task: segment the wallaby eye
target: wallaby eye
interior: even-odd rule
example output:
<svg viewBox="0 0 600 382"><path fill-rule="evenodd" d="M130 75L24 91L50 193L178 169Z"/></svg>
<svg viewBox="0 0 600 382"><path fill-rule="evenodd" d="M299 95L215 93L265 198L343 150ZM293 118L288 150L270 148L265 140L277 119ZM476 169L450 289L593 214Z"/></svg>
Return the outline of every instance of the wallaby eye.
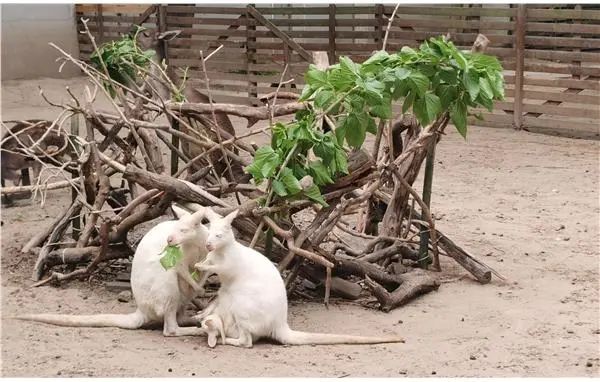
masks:
<svg viewBox="0 0 600 382"><path fill-rule="evenodd" d="M217 234L216 237L218 238L222 238L222 234Z"/></svg>

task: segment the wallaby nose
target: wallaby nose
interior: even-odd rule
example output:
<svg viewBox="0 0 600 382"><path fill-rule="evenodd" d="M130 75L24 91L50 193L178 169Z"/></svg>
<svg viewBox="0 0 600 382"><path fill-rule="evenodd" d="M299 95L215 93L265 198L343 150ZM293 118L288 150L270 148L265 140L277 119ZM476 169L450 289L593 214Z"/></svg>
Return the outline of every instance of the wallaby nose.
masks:
<svg viewBox="0 0 600 382"><path fill-rule="evenodd" d="M170 246L172 244L174 240L172 236L171 235L167 237L167 242Z"/></svg>
<svg viewBox="0 0 600 382"><path fill-rule="evenodd" d="M206 249L209 251L213 251L214 249L214 245L212 243L208 242L206 245Z"/></svg>

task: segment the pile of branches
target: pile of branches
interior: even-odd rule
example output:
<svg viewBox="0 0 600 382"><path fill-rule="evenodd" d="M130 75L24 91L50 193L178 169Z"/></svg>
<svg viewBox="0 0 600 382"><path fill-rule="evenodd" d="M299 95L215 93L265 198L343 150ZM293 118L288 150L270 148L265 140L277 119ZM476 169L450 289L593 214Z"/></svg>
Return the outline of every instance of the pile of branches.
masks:
<svg viewBox="0 0 600 382"><path fill-rule="evenodd" d="M412 186L430 149L437 143L451 119L448 112L441 113L423 127L414 116L406 114L395 123L405 132L402 148L393 148L391 123L382 117L375 135L375 144L371 152L361 148L347 149L347 171L319 190L319 195L311 198L300 192L293 200L273 194L271 182L259 184L242 172L257 161L257 146L247 142L249 137L270 132L278 117L286 116L315 107L311 101L277 101L282 82L274 93L264 97L265 105L257 107L213 102L207 76L202 91L209 101L191 102L190 84L174 84L174 77L164 65L153 63L157 70L138 69L147 73L138 81L115 81L104 64L95 67L70 55L54 44L65 62L77 66L89 79L91 86L86 87L83 100L67 89L72 100L62 104L47 101L62 111L49 129L63 130L65 122L77 116L86 121L82 134L70 136L70 160L60 166L64 179L60 182L31 186L41 192L67 185L73 190L72 203L55 220L24 245L23 252L38 254L33 273L37 285L86 277L109 260L131 257L135 249L128 234L139 225L165 215L173 202L194 210L201 206L211 206L217 213L225 214L239 208L239 216L234 223L238 239L262 252L277 263L291 294L302 278L323 285L326 304L331 293L347 298L357 298L365 286L387 312L416 296L439 288L440 255L453 259L482 283L488 283L496 272L461 248L437 229L429 208ZM223 116L234 115L248 120L248 131L237 136L223 126ZM164 162L161 147L165 147L185 165L171 172ZM159 91L158 86L169 89L179 89L186 97L183 102L174 102ZM112 110L97 110L94 103L101 92L112 102ZM327 114L323 116L324 129L335 130L337 122ZM429 235L425 251L419 249L423 232ZM269 120L269 127L252 128L259 120ZM310 178L300 185L305 191L314 185ZM65 265L69 272L59 272L56 267ZM99 49L88 30L88 35L98 53ZM202 68L211 55L201 57ZM324 69L328 66L322 60L316 64Z"/></svg>

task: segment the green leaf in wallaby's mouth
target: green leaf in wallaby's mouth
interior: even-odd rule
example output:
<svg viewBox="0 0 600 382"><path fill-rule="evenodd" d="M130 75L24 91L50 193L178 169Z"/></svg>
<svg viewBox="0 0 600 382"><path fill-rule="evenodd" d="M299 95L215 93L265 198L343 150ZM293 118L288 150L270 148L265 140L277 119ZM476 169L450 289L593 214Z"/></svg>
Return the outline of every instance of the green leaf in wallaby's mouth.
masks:
<svg viewBox="0 0 600 382"><path fill-rule="evenodd" d="M162 257L160 258L160 262L164 269L168 270L176 266L183 256L183 254L180 248L176 246L168 245L162 253Z"/></svg>

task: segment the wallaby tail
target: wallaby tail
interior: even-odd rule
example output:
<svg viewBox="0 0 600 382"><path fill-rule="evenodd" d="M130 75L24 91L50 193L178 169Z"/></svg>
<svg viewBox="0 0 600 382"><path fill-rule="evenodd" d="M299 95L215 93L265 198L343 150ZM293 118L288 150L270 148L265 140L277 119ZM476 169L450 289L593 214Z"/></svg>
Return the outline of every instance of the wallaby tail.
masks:
<svg viewBox="0 0 600 382"><path fill-rule="evenodd" d="M276 339L283 344L290 345L316 345L339 344L368 344L391 343L405 343L404 339L399 337L371 337L339 334L315 333L291 330L288 326L278 334Z"/></svg>
<svg viewBox="0 0 600 382"><path fill-rule="evenodd" d="M74 315L52 314L28 314L15 317L16 319L39 322L60 326L75 327L116 327L126 329L137 329L146 323L145 317L141 311L138 310L129 314L109 314L87 315Z"/></svg>

